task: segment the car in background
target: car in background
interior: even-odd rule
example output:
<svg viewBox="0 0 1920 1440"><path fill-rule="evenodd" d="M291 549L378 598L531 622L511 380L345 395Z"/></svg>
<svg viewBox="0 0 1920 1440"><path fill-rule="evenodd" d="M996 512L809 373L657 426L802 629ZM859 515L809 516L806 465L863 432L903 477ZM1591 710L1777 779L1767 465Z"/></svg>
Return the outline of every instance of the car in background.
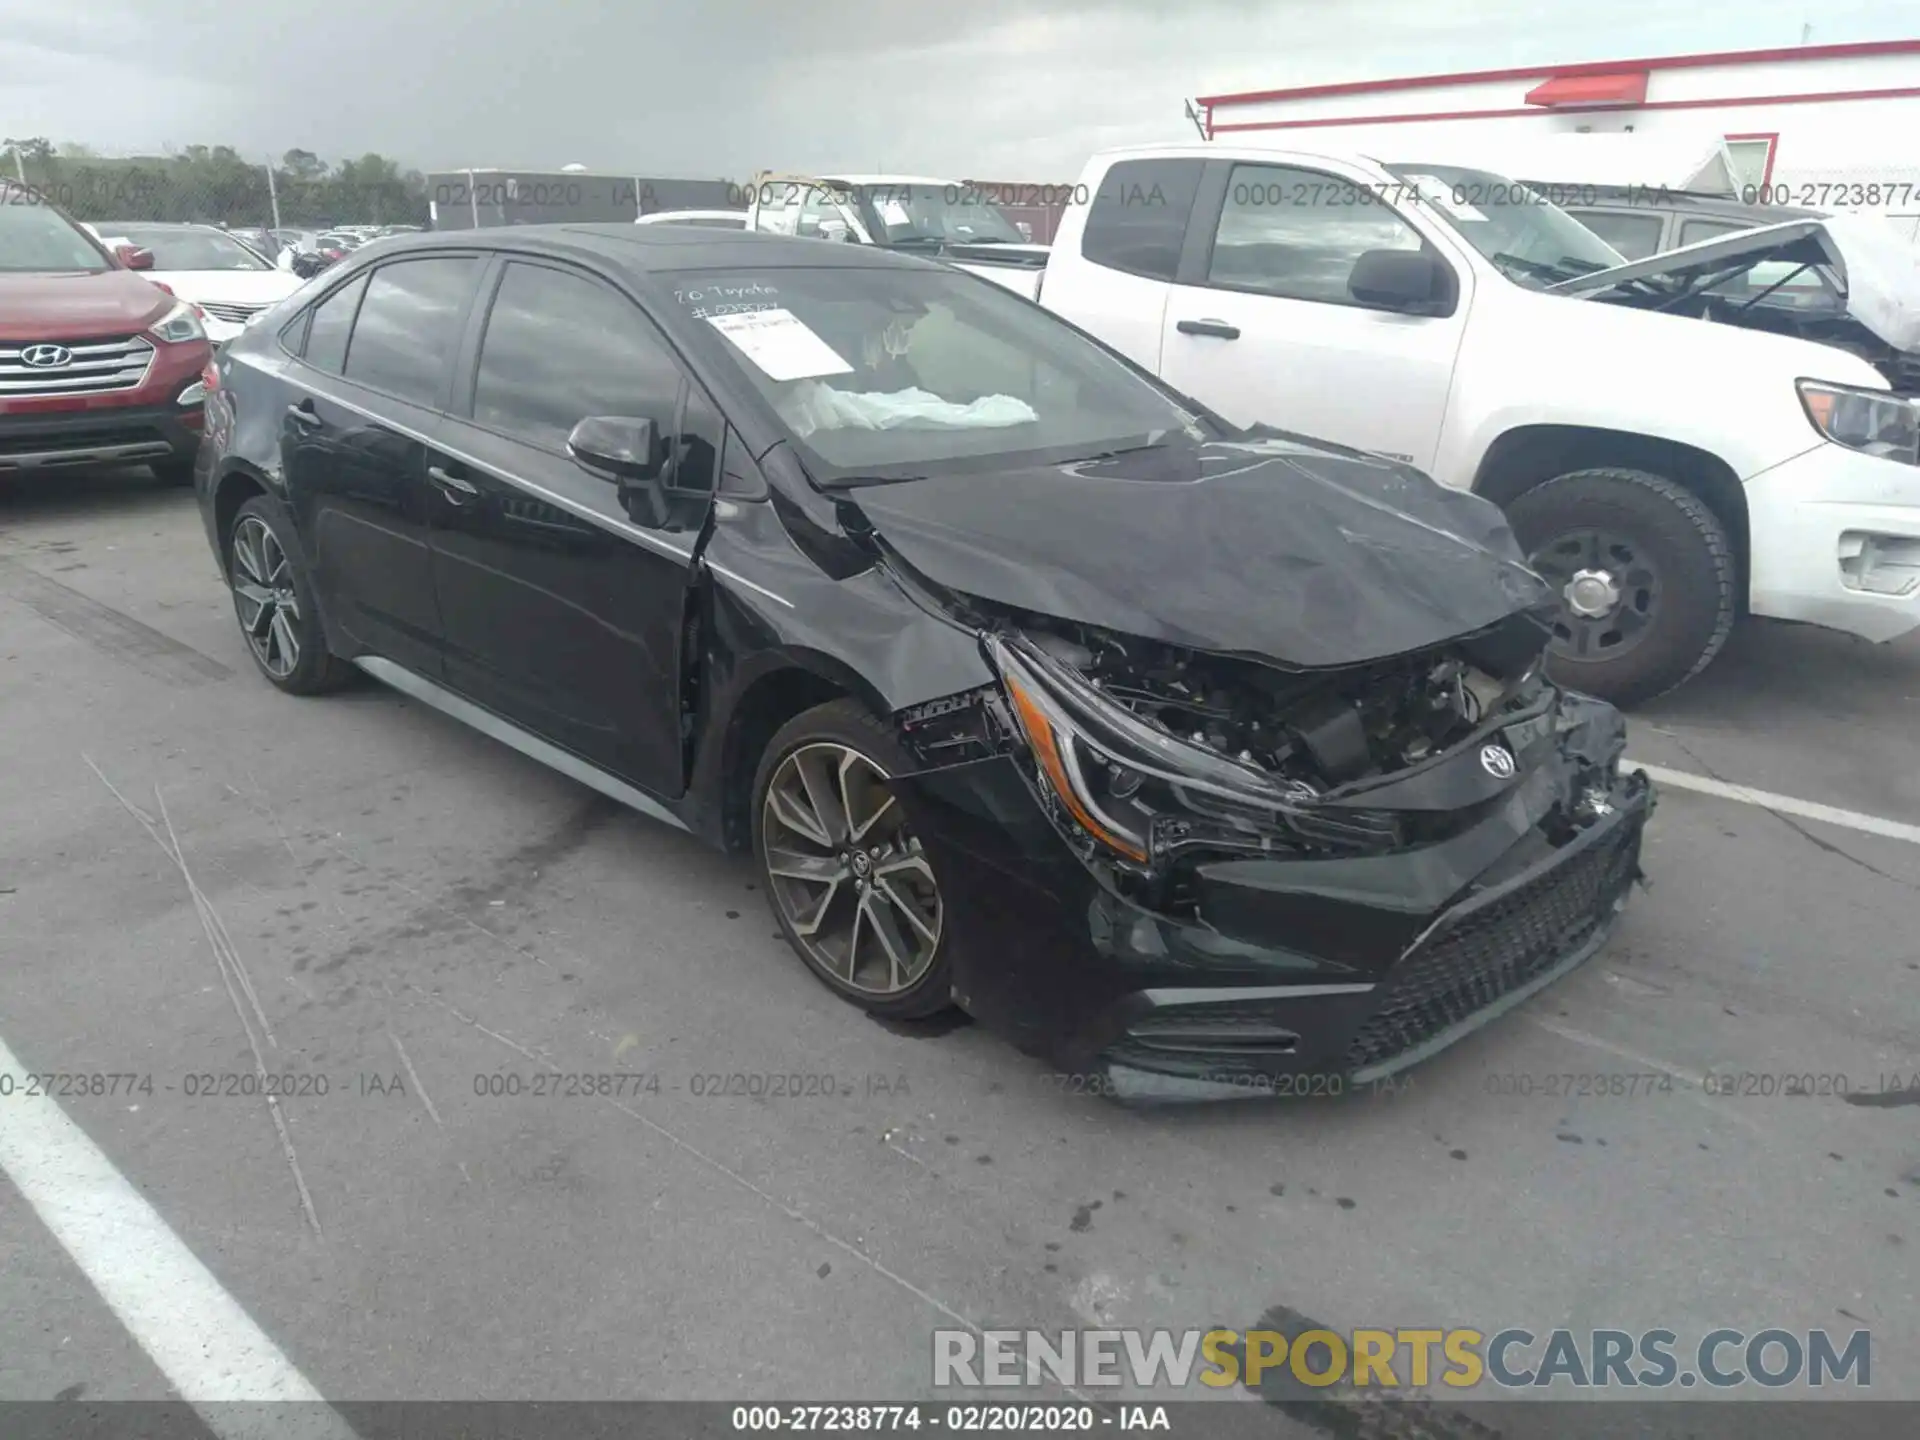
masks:
<svg viewBox="0 0 1920 1440"><path fill-rule="evenodd" d="M142 273L153 257L133 247L109 248L33 188L0 180L0 474L84 465L146 463L168 484L190 481L204 416L204 372L213 355L202 320L191 305L153 284Z"/></svg>
<svg viewBox="0 0 1920 1440"><path fill-rule="evenodd" d="M747 229L749 217L748 211L718 210L675 210L657 212L639 216L634 223L640 225L670 224L722 229Z"/></svg>
<svg viewBox="0 0 1920 1440"><path fill-rule="evenodd" d="M904 1020L959 1006L1118 1095L1159 1100L1330 1092L1418 1063L1597 954L1636 879L1652 788L1620 764L1626 731L1616 710L1543 678L1554 600L1494 506L1375 455L1225 423L1033 303L938 262L882 248L621 222L493 228L382 242L222 352L196 488L209 541L259 674L284 693L315 694L360 670L662 823L751 856L782 936L825 988L868 1013Z"/></svg>
<svg viewBox="0 0 1920 1440"><path fill-rule="evenodd" d="M270 261L230 233L213 226L135 222L101 226L115 237L152 255L149 279L198 308L210 341L218 347L235 338L253 318L300 288L302 278L277 269Z"/></svg>
<svg viewBox="0 0 1920 1440"><path fill-rule="evenodd" d="M224 227L226 233L258 253L271 263L277 256L283 246L271 230L259 227Z"/></svg>
<svg viewBox="0 0 1920 1440"><path fill-rule="evenodd" d="M1721 236L1794 220L1820 218L1820 212L1795 207L1750 205L1724 196L1638 187L1550 186L1544 192L1568 198L1560 207L1598 235L1630 262Z"/></svg>
<svg viewBox="0 0 1920 1440"><path fill-rule="evenodd" d="M829 176L764 174L756 180L749 207L748 230L875 246L944 260L1028 297L1037 299L1049 247L1033 243L983 187L970 183L915 176L841 173Z"/></svg>
<svg viewBox="0 0 1920 1440"><path fill-rule="evenodd" d="M1805 218L1727 233L1632 262L1528 184L1471 166L1313 148L1243 145L1236 141L1109 150L1091 160L1055 240L1039 301L1236 423L1266 422L1376 452L1502 504L1533 565L1563 597L1549 672L1569 688L1631 706L1665 693L1706 667L1747 617L1820 624L1884 644L1920 630L1920 341L1920 268L1913 245L1876 215Z"/></svg>

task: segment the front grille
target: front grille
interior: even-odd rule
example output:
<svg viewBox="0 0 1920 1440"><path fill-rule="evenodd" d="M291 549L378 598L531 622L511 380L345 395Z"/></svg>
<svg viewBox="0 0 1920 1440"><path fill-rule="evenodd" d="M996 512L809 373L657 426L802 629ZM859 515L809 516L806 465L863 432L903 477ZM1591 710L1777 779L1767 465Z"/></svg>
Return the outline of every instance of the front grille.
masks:
<svg viewBox="0 0 1920 1440"><path fill-rule="evenodd" d="M140 336L97 339L69 344L56 341L0 344L0 399L77 396L135 390L143 383L155 348ZM69 352L70 359L58 366L38 366L26 364L26 353L43 349L50 344Z"/></svg>
<svg viewBox="0 0 1920 1440"><path fill-rule="evenodd" d="M1503 892L1467 902L1446 917L1398 962L1382 988L1380 1006L1353 1037L1346 1056L1350 1072L1387 1062L1461 1022L1547 972L1599 933L1634 876L1640 825L1630 820L1557 864Z"/></svg>
<svg viewBox="0 0 1920 1440"><path fill-rule="evenodd" d="M210 316L230 323L245 324L269 307L263 304L197 302L200 309Z"/></svg>

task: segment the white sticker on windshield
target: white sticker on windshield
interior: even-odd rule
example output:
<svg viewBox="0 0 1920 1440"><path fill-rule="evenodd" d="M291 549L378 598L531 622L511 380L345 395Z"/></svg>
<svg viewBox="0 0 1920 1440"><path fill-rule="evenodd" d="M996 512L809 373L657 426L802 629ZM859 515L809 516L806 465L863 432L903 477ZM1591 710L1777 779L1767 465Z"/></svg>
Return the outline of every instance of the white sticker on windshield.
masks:
<svg viewBox="0 0 1920 1440"><path fill-rule="evenodd" d="M796 316L784 308L771 308L748 312L708 316L707 320L770 377L777 381L791 381L853 372L854 368Z"/></svg>
<svg viewBox="0 0 1920 1440"><path fill-rule="evenodd" d="M877 207L883 222L889 226L909 226L913 222L905 206L900 200L890 198L880 202Z"/></svg>
<svg viewBox="0 0 1920 1440"><path fill-rule="evenodd" d="M1415 187L1418 194L1428 202L1458 220L1469 223L1486 221L1488 216L1454 193L1454 188L1432 175L1412 175L1407 177Z"/></svg>

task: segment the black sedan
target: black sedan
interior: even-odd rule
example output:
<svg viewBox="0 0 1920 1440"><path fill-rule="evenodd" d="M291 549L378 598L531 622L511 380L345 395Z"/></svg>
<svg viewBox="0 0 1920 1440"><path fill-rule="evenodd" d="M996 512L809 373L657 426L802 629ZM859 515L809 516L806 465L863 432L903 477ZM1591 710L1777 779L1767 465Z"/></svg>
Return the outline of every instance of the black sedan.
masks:
<svg viewBox="0 0 1920 1440"><path fill-rule="evenodd" d="M197 484L208 533L260 672L285 692L318 693L362 670L660 821L753 856L782 932L824 985L874 1014L918 1018L955 1004L1119 1095L1175 1097L1337 1089L1411 1064L1554 980L1600 947L1635 877L1650 794L1643 776L1619 773L1624 725L1609 706L1556 689L1540 670L1555 598L1523 563L1498 509L1393 462L1271 430L1238 431L1034 304L932 260L755 234L609 225L527 227L396 240L347 261L229 345L215 366Z"/></svg>

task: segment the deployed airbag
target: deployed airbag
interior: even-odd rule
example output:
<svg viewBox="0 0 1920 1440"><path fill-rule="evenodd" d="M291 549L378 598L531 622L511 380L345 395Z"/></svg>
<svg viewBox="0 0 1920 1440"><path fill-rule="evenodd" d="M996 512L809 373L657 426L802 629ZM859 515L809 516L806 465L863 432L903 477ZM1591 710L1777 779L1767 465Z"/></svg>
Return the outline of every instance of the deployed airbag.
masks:
<svg viewBox="0 0 1920 1440"><path fill-rule="evenodd" d="M799 385L779 401L780 414L802 439L819 430L972 429L997 429L1035 422L1039 418L1031 406L1012 396L992 394L961 405L916 387L889 393L847 392L814 380Z"/></svg>

